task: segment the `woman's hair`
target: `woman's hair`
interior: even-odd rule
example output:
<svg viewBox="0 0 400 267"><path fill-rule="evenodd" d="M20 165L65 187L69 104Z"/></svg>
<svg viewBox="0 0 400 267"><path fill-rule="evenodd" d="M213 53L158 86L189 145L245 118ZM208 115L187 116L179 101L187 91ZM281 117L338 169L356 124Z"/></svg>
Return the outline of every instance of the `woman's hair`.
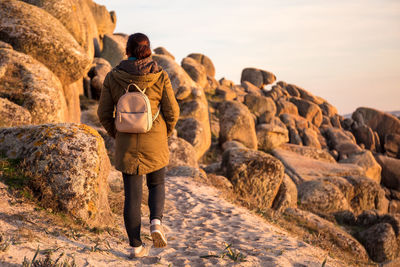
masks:
<svg viewBox="0 0 400 267"><path fill-rule="evenodd" d="M148 57L152 54L152 52L150 48L150 42L148 38L145 34L140 33L136 33L129 36L126 47L126 53L138 59L142 59Z"/></svg>

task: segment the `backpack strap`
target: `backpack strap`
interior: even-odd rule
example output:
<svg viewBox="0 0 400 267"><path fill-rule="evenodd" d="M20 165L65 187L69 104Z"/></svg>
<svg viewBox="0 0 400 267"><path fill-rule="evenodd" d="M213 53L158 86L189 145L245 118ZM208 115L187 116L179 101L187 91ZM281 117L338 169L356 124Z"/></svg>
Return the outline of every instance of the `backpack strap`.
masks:
<svg viewBox="0 0 400 267"><path fill-rule="evenodd" d="M158 109L156 113L153 118L153 123L155 121L159 114L161 109L161 107L159 104Z"/></svg>
<svg viewBox="0 0 400 267"><path fill-rule="evenodd" d="M143 90L138 87L135 83L131 83L126 87L125 92L126 93L128 92L131 85L135 86L137 90L143 94L145 94L147 88L143 89Z"/></svg>

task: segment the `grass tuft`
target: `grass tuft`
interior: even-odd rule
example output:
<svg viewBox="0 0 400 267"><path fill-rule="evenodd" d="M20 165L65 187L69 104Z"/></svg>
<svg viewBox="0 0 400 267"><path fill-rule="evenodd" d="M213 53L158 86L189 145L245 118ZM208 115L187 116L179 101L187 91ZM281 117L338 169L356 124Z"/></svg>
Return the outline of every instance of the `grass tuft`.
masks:
<svg viewBox="0 0 400 267"><path fill-rule="evenodd" d="M23 263L22 264L23 267L76 267L75 259L73 258L67 258L63 260L61 260L65 254L61 253L56 259L52 259L52 254L59 249L48 249L43 251L40 251L40 248L38 247L33 258L29 261L25 256ZM44 257L39 258L39 256L40 252L44 253Z"/></svg>

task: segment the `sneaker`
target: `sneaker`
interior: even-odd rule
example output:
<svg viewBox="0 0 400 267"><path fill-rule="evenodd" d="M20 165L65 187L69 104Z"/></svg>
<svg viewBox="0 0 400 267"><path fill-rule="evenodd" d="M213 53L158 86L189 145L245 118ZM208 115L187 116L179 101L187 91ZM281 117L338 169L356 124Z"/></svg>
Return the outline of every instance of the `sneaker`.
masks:
<svg viewBox="0 0 400 267"><path fill-rule="evenodd" d="M167 246L167 241L163 231L163 227L161 225L157 224L152 224L150 227L151 236L153 240L154 247L159 248L161 248Z"/></svg>
<svg viewBox="0 0 400 267"><path fill-rule="evenodd" d="M140 258L148 256L149 254L150 247L148 247L143 244L140 247L142 248L138 251L134 248L132 246L131 251L131 252L129 256L130 259L136 258Z"/></svg>

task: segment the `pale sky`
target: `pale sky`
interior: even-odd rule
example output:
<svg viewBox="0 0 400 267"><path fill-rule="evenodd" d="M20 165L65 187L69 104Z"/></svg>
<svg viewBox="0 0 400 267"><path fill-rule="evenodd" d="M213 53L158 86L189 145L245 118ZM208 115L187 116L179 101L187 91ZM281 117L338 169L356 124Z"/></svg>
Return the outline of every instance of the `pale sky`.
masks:
<svg viewBox="0 0 400 267"><path fill-rule="evenodd" d="M117 26L115 32L131 33L142 32L149 36L153 48L163 46L175 56L178 63L190 53L202 53L210 57L216 68L216 77L218 81L222 76L239 84L241 71L248 66L272 71L279 80L295 84L325 99L338 108L340 114L352 113L358 106L365 106L387 111L400 110L400 0L216 0L191 1L187 0L163 0L143 1L121 0L94 0L117 13Z"/></svg>

